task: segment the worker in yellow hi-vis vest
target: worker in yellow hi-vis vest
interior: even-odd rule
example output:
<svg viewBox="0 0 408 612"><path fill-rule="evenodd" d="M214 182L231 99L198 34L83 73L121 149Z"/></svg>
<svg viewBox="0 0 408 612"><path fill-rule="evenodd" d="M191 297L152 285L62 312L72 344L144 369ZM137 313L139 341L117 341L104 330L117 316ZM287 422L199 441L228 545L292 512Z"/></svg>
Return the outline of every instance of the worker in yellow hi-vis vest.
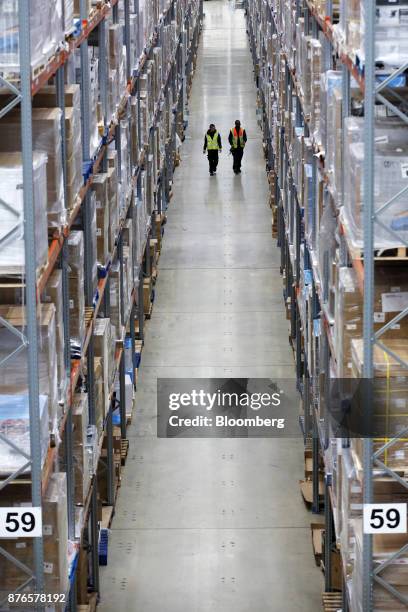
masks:
<svg viewBox="0 0 408 612"><path fill-rule="evenodd" d="M214 124L210 124L208 131L205 135L204 142L203 153L207 152L209 163L209 172L211 176L215 175L217 168L219 160L219 154L222 150L221 136L217 130Z"/></svg>
<svg viewBox="0 0 408 612"><path fill-rule="evenodd" d="M245 129L242 128L239 120L236 120L234 128L231 129L229 135L229 141L231 148L230 150L234 160L233 165L233 170L235 174L239 174L241 171L241 164L245 146L247 141L247 137Z"/></svg>

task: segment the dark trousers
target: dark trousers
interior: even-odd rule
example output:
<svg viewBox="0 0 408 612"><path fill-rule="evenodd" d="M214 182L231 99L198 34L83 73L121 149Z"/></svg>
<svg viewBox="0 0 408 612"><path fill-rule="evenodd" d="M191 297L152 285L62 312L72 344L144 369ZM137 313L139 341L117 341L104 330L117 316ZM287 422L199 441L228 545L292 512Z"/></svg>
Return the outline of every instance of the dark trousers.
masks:
<svg viewBox="0 0 408 612"><path fill-rule="evenodd" d="M212 172L216 172L219 160L219 154L218 150L209 150L207 151L209 163L209 171Z"/></svg>
<svg viewBox="0 0 408 612"><path fill-rule="evenodd" d="M239 172L241 169L241 165L243 154L244 152L242 148L238 148L236 149L232 149L233 160L233 168L234 172Z"/></svg>

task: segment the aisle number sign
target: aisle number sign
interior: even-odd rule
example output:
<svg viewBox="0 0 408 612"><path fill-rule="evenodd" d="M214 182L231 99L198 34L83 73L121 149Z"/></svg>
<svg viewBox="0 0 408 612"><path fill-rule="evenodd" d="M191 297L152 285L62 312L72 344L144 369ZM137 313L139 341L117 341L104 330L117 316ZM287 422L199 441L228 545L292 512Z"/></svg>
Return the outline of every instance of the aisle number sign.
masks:
<svg viewBox="0 0 408 612"><path fill-rule="evenodd" d="M0 508L0 538L14 538L18 537L31 538L42 536L42 511L41 507L35 507L23 506L21 507L6 507Z"/></svg>
<svg viewBox="0 0 408 612"><path fill-rule="evenodd" d="M364 504L363 525L365 534L396 534L407 533L408 529L407 524L407 503L385 503L383 504Z"/></svg>

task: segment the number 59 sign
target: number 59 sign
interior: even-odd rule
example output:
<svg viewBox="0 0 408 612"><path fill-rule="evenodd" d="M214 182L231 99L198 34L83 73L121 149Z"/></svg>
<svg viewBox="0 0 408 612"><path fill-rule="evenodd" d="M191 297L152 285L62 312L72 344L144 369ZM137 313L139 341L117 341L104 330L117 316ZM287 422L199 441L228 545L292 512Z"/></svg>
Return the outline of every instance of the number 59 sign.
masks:
<svg viewBox="0 0 408 612"><path fill-rule="evenodd" d="M5 507L0 509L0 538L25 537L25 538L42 537L42 511L40 507Z"/></svg>
<svg viewBox="0 0 408 612"><path fill-rule="evenodd" d="M369 534L376 534L407 533L407 503L386 503L384 504L365 504L363 519L364 533Z"/></svg>

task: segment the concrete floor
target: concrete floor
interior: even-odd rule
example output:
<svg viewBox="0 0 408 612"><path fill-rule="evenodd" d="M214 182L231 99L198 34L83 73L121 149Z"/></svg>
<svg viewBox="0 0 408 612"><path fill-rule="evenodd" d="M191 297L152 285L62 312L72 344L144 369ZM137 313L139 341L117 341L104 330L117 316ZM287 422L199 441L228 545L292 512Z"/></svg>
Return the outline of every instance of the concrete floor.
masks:
<svg viewBox="0 0 408 612"><path fill-rule="evenodd" d="M156 439L156 378L161 377L294 377L293 359L289 349L287 323L284 316L278 251L271 238L268 193L261 137L256 118L256 95L243 11L233 9L233 0L213 0L204 3L205 25L191 100L189 126L168 215L152 320L148 323L135 418L129 432L130 449L109 544L109 565L101 571L102 612L315 612L320 609L321 574L314 565L310 533L311 515L305 510L298 487L303 467L302 440L250 439ZM234 176L226 140L230 126L240 117L249 135L241 176ZM217 177L209 177L206 158L202 154L202 138L210 122L215 122L225 141Z"/></svg>

